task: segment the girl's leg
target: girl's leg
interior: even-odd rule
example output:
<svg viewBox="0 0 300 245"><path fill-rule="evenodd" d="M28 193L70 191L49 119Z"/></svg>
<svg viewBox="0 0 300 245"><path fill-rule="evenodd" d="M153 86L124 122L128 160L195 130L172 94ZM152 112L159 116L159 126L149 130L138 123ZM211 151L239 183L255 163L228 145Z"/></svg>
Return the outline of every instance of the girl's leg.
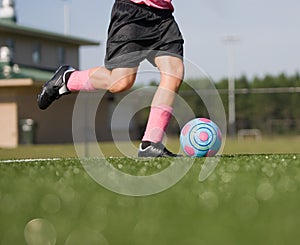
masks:
<svg viewBox="0 0 300 245"><path fill-rule="evenodd" d="M63 95L70 93L70 91L92 91L97 89L101 89L108 90L114 93L123 91L129 89L133 84L135 80L136 76L137 67L133 68L118 68L111 70L109 70L103 67L99 67L81 71L77 71L73 68L69 66L66 65L59 67L51 79L42 86L42 91L38 96L37 101L39 108L43 110L47 109L53 102L58 99Z"/></svg>
<svg viewBox="0 0 300 245"><path fill-rule="evenodd" d="M67 83L67 86L70 91L81 91L79 90L92 91L98 89L108 90L113 93L120 92L124 91L132 87L136 77L137 68L118 68L111 70L109 70L104 67L97 67L86 70L80 71L74 71L70 76Z"/></svg>
<svg viewBox="0 0 300 245"><path fill-rule="evenodd" d="M172 108L175 96L181 84L183 78L184 72L184 66L182 60L176 57L170 56L160 56L155 58L155 62L160 72L161 76L160 83L152 101L151 108L146 129L144 136L142 140L142 148L146 147L152 143L158 143L162 141L165 130L170 120L172 114L173 108Z"/></svg>

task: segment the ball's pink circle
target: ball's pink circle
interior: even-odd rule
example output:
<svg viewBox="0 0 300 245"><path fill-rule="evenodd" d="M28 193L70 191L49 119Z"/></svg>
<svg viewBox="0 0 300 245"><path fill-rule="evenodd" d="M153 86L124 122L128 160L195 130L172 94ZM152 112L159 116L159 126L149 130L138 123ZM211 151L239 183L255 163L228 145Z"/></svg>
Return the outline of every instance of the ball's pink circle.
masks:
<svg viewBox="0 0 300 245"><path fill-rule="evenodd" d="M207 141L209 137L208 133L206 132L200 132L199 137L199 139L203 142Z"/></svg>
<svg viewBox="0 0 300 245"><path fill-rule="evenodd" d="M193 156L195 154L195 150L191 147L190 146L186 146L185 145L184 150L189 156Z"/></svg>
<svg viewBox="0 0 300 245"><path fill-rule="evenodd" d="M209 150L206 154L205 156L210 157L212 157L216 155L217 153L217 151L213 150Z"/></svg>
<svg viewBox="0 0 300 245"><path fill-rule="evenodd" d="M200 118L198 119L202 122L209 123L212 121L210 119L204 118Z"/></svg>
<svg viewBox="0 0 300 245"><path fill-rule="evenodd" d="M192 125L189 124L185 125L182 131L182 135L185 136L189 131L191 126Z"/></svg>

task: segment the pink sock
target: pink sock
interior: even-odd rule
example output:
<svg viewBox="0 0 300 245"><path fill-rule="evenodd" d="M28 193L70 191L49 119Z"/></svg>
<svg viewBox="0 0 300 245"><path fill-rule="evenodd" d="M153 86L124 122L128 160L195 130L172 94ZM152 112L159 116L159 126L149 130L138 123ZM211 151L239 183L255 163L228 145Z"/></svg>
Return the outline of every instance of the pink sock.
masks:
<svg viewBox="0 0 300 245"><path fill-rule="evenodd" d="M165 130L170 120L172 114L173 108L169 106L165 105L161 105L159 106L152 106L150 112L146 129L142 141L149 141L155 143L161 142L163 138Z"/></svg>
<svg viewBox="0 0 300 245"><path fill-rule="evenodd" d="M89 70L85 70L81 71L74 71L71 75L69 79L68 78L67 86L70 91L92 91L96 90L91 83L89 79Z"/></svg>

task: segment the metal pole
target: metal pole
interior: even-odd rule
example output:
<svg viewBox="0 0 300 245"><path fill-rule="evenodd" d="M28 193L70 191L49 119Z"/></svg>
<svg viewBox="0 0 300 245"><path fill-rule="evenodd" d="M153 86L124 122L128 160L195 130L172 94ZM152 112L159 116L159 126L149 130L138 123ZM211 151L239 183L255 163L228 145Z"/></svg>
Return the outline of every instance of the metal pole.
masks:
<svg viewBox="0 0 300 245"><path fill-rule="evenodd" d="M240 39L236 36L231 35L225 37L224 40L228 47L228 130L229 136L235 136L236 132L236 122L235 103L235 81L234 60L234 48L233 44L239 41Z"/></svg>
<svg viewBox="0 0 300 245"><path fill-rule="evenodd" d="M67 0L63 0L64 2L64 34L66 35L70 33L70 19L69 6L67 2Z"/></svg>

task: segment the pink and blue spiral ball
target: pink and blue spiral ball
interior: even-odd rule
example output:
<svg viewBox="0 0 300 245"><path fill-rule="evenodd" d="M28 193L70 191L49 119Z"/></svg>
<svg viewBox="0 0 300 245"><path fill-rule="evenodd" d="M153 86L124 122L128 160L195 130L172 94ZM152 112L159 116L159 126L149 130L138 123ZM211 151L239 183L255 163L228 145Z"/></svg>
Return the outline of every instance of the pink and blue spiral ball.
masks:
<svg viewBox="0 0 300 245"><path fill-rule="evenodd" d="M181 131L180 136L180 141L181 147L184 152L187 156L196 157L205 157L215 156L218 152L221 146L222 142L222 135L220 130L216 123L215 123L209 119L205 118L197 118L192 120L185 124Z"/></svg>

